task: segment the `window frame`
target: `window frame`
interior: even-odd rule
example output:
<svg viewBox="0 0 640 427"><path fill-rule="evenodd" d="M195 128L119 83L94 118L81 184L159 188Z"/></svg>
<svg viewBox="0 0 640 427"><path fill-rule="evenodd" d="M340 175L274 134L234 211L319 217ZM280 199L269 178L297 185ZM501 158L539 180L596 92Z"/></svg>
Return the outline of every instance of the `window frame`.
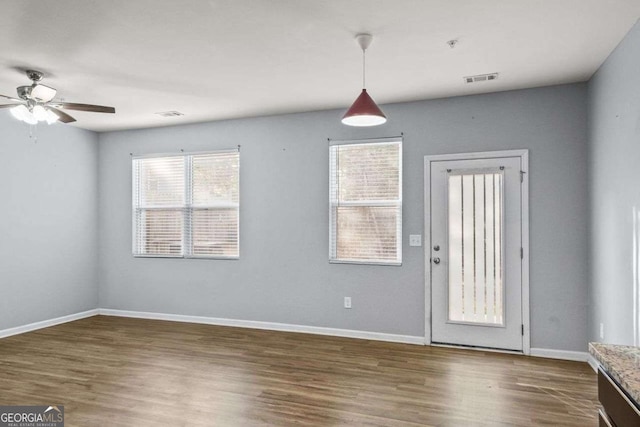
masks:
<svg viewBox="0 0 640 427"><path fill-rule="evenodd" d="M159 153L140 155L131 155L132 211L132 257L137 258L193 259L240 260L240 171L241 165L239 148L206 151L171 153ZM135 161L154 158L169 158L172 157L183 157L185 162L184 179L184 206L141 207L135 199L141 195L137 185L140 181L136 179ZM192 190L193 156L219 154L224 153L238 153L238 203L220 203L208 205L194 205ZM200 209L208 209L211 208L227 208L236 209L238 213L237 232L237 255L193 255L193 230L191 226L194 211ZM183 213L182 236L182 254L177 255L165 254L151 254L137 253L138 246L137 241L137 213L142 210L178 211Z"/></svg>
<svg viewBox="0 0 640 427"><path fill-rule="evenodd" d="M402 219L403 211L403 136L397 137L354 140L329 140L329 264L345 264L391 266L401 266L403 253L402 249L403 243L403 223ZM333 180L337 178L333 174L337 170L332 154L332 149L337 146L347 145L351 146L378 145L390 145L395 144L399 145L398 158L398 183L399 189L398 200L376 200L341 202L334 196ZM364 259L342 259L337 257L338 238L337 231L337 216L335 212L339 206L390 207L396 207L398 211L396 222L396 260Z"/></svg>

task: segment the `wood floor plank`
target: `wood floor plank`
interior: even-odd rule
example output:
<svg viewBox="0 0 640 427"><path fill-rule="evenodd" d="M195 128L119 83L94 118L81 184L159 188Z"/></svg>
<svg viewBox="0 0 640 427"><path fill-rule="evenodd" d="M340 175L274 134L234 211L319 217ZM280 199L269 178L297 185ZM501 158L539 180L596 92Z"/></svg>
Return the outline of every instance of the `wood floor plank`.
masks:
<svg viewBox="0 0 640 427"><path fill-rule="evenodd" d="M0 404L64 404L66 426L255 426L266 425L339 426L529 426L533 425L596 426L597 397L596 376L586 363L570 362L495 353L379 342L344 338L148 320L97 316L0 340Z"/></svg>

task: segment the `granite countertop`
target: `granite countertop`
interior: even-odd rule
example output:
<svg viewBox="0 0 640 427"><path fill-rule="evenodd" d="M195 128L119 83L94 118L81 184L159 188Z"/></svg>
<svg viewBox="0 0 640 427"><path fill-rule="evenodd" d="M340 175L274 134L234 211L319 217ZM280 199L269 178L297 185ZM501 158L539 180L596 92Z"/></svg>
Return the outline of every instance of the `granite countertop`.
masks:
<svg viewBox="0 0 640 427"><path fill-rule="evenodd" d="M627 393L631 397L635 400L636 404L640 402L640 347L595 343L589 343L589 351L594 358L601 364L603 368Z"/></svg>

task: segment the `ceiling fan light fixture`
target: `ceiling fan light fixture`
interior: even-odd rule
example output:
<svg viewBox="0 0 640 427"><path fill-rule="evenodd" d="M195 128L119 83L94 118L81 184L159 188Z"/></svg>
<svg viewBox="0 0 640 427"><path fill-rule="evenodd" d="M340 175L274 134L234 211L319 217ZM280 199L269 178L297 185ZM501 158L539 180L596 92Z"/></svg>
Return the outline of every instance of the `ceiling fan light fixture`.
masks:
<svg viewBox="0 0 640 427"><path fill-rule="evenodd" d="M40 105L37 105L33 107L32 113L36 120L39 121L45 121L47 118L47 110L45 110L45 108Z"/></svg>
<svg viewBox="0 0 640 427"><path fill-rule="evenodd" d="M30 92L30 97L35 100L39 102L48 102L52 100L55 96L57 92L56 89L46 86L42 84L35 84L32 88Z"/></svg>
<svg viewBox="0 0 640 427"><path fill-rule="evenodd" d="M9 109L10 113L17 119L31 125L35 125L39 122L47 122L48 124L52 124L58 121L58 116L51 110L40 105L34 106L30 112L29 108L25 105L20 105Z"/></svg>
<svg viewBox="0 0 640 427"><path fill-rule="evenodd" d="M363 72L362 70L363 88L361 93L344 115L342 119L343 124L351 126L363 127L380 125L385 123L387 119L383 112L369 95L366 90L365 69L365 56L366 50L370 45L373 37L369 34L357 34L356 39L362 50Z"/></svg>
<svg viewBox="0 0 640 427"><path fill-rule="evenodd" d="M35 125L38 121L25 105L20 105L10 109L11 114L17 119L29 124Z"/></svg>
<svg viewBox="0 0 640 427"><path fill-rule="evenodd" d="M11 113L13 117L19 120L23 120L24 114L24 110L28 111L26 107L24 105L20 105L10 109L10 113Z"/></svg>
<svg viewBox="0 0 640 427"><path fill-rule="evenodd" d="M50 125L58 121L58 117L54 112L49 109L47 109L46 112L46 116L45 121Z"/></svg>
<svg viewBox="0 0 640 427"><path fill-rule="evenodd" d="M24 116L23 121L31 125L35 125L39 122L38 121L32 113L33 112L28 111L25 114L25 118Z"/></svg>

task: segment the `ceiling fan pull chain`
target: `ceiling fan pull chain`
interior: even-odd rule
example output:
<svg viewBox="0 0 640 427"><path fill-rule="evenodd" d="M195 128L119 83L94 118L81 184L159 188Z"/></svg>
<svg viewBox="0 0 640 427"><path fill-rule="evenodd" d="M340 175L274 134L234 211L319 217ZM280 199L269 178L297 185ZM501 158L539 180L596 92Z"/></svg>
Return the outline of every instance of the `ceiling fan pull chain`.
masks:
<svg viewBox="0 0 640 427"><path fill-rule="evenodd" d="M36 143L38 142L37 131L37 126L35 125L29 125L30 132L29 133L29 138L31 139Z"/></svg>

